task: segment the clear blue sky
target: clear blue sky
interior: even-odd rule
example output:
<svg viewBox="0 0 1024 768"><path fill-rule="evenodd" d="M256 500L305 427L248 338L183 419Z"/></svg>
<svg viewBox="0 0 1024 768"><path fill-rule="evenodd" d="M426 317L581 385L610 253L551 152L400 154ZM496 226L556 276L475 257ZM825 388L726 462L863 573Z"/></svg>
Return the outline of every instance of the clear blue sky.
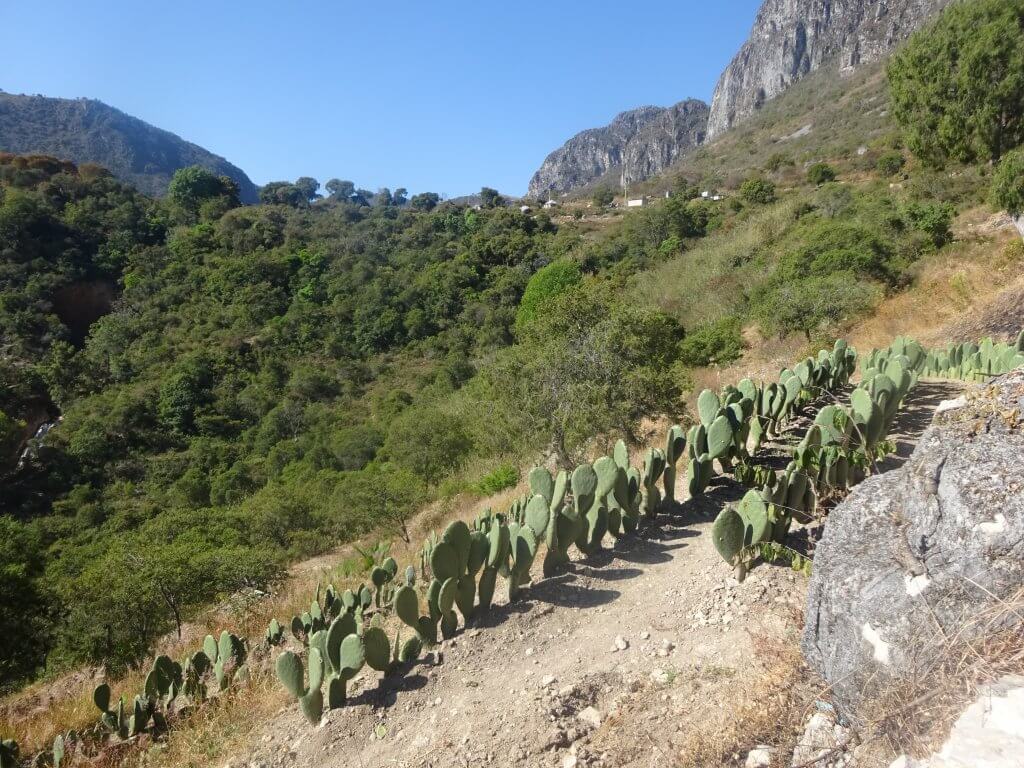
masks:
<svg viewBox="0 0 1024 768"><path fill-rule="evenodd" d="M338 176L370 189L386 186L459 195L487 185L515 195L525 192L529 177L547 154L579 130L607 123L617 112L645 104L667 105L691 96L709 100L718 76L749 32L759 0L516 0L352 2L348 0L203 0L0 0L4 50L0 65L0 87L8 92L96 98L220 154L246 171L257 184L309 174L323 181Z"/></svg>

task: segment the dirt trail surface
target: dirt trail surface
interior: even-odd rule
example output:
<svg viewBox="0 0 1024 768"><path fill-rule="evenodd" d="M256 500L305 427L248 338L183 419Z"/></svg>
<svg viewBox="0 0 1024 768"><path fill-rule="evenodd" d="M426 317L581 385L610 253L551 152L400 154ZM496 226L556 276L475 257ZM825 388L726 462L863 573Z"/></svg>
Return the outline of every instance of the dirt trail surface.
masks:
<svg viewBox="0 0 1024 768"><path fill-rule="evenodd" d="M535 582L515 604L498 603L399 677L387 678L365 669L351 686L349 706L326 713L320 727L309 726L291 701L254 739L250 752L227 763L234 768L268 768L279 766L367 767L474 766L663 766L695 730L719 728L734 702L760 672L757 652L766 637L792 642L802 617L806 580L786 568L761 565L739 585L712 546L709 526L722 505L741 496L743 488L723 480L701 499L676 504L640 537L622 540L585 560L574 561L563 574ZM957 395L960 385L922 382L911 395L894 433L900 454L907 455L940 401Z"/></svg>

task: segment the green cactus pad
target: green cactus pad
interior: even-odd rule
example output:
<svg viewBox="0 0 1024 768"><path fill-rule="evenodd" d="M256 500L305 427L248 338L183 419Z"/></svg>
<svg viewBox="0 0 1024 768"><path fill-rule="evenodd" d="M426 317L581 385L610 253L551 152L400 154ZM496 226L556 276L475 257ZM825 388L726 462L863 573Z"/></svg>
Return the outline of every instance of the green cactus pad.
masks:
<svg viewBox="0 0 1024 768"><path fill-rule="evenodd" d="M434 547L430 557L430 567L435 578L443 582L447 579L457 577L460 572L459 556L455 547L448 542L442 541ZM468 549L468 536L467 538L467 551Z"/></svg>
<svg viewBox="0 0 1024 768"><path fill-rule="evenodd" d="M766 539L769 529L769 522L767 506L758 491L752 490L747 492L737 507L737 511L750 531L750 543L760 543Z"/></svg>
<svg viewBox="0 0 1024 768"><path fill-rule="evenodd" d="M733 425L727 416L723 415L715 418L707 429L709 454L714 459L720 459L728 456L734 439L734 430Z"/></svg>
<svg viewBox="0 0 1024 768"><path fill-rule="evenodd" d="M712 529L712 540L716 549L726 562L734 566L738 556L744 547L745 525L740 515L730 507L726 507L717 517Z"/></svg>
<svg viewBox="0 0 1024 768"><path fill-rule="evenodd" d="M598 499L603 499L612 491L619 468L614 459L606 456L597 459L593 464L593 468L598 480L595 495Z"/></svg>
<svg viewBox="0 0 1024 768"><path fill-rule="evenodd" d="M474 602L476 591L476 586L474 578L468 575L464 575L458 579L457 590L455 600L456 605L459 611L467 622L473 615Z"/></svg>
<svg viewBox="0 0 1024 768"><path fill-rule="evenodd" d="M721 406L720 400L717 394L709 389L705 389L699 395L697 401L698 414L700 421L705 427L709 427L716 417Z"/></svg>
<svg viewBox="0 0 1024 768"><path fill-rule="evenodd" d="M109 708L111 695L111 690L109 684L103 683L94 689L93 696L93 701L97 708L102 712L109 712Z"/></svg>
<svg viewBox="0 0 1024 768"><path fill-rule="evenodd" d="M386 671L390 664L391 653L390 642L387 635L383 629L372 627L365 631L363 638L366 665L378 671Z"/></svg>
<svg viewBox="0 0 1024 768"><path fill-rule="evenodd" d="M203 641L203 650L212 662L216 662L219 657L219 647L217 641L213 636L208 634Z"/></svg>
<svg viewBox="0 0 1024 768"><path fill-rule="evenodd" d="M550 515L549 505L547 499L543 496L538 494L533 496L528 503L525 512L524 522L531 528L538 538L543 536L548 526Z"/></svg>
<svg viewBox="0 0 1024 768"><path fill-rule="evenodd" d="M300 708L303 714L310 723L314 725L318 725L322 719L323 709L323 696L321 691L318 687L299 699Z"/></svg>
<svg viewBox="0 0 1024 768"><path fill-rule="evenodd" d="M591 465L585 464L576 468L571 475L570 484L573 495L577 502L577 507L581 512L588 508L591 500L597 490L598 478L596 473Z"/></svg>
<svg viewBox="0 0 1024 768"><path fill-rule="evenodd" d="M342 677L346 679L351 679L363 666L365 659L365 651L363 639L354 634L346 636L342 642L339 657L341 663Z"/></svg>
<svg viewBox="0 0 1024 768"><path fill-rule="evenodd" d="M303 682L303 676L304 672L301 660L291 651L282 652L276 662L276 670L279 678L284 686L295 699L305 695L305 688Z"/></svg>
<svg viewBox="0 0 1024 768"><path fill-rule="evenodd" d="M624 470L628 470L630 465L628 448L623 440L619 439L615 444L613 451L613 458L617 465Z"/></svg>
<svg viewBox="0 0 1024 768"><path fill-rule="evenodd" d="M460 575L467 570L471 537L471 532L467 524L461 520L456 520L449 524L442 535L442 541L454 547L458 557L457 562L458 571L453 575Z"/></svg>
<svg viewBox="0 0 1024 768"><path fill-rule="evenodd" d="M401 647L398 658L401 663L410 663L416 661L419 657L422 650L422 643L418 638L414 637L407 640Z"/></svg>
<svg viewBox="0 0 1024 768"><path fill-rule="evenodd" d="M486 611L490 608L492 602L497 576L497 568L493 567L488 567L481 572L478 587L478 600L480 608Z"/></svg>
<svg viewBox="0 0 1024 768"><path fill-rule="evenodd" d="M487 567L495 567L505 562L508 556L510 547L510 532L507 525L498 523L492 526L488 535L489 543L489 549L487 561Z"/></svg>
<svg viewBox="0 0 1024 768"><path fill-rule="evenodd" d="M438 605L442 616L448 613L452 610L458 589L458 579L453 577L448 579L443 582L438 596Z"/></svg>
<svg viewBox="0 0 1024 768"><path fill-rule="evenodd" d="M533 495L541 495L550 503L554 493L554 481L551 475L546 468L538 466L532 469L528 476L528 483Z"/></svg>
<svg viewBox="0 0 1024 768"><path fill-rule="evenodd" d="M393 602L393 608L395 613L402 622L414 629L416 629L419 618L419 606L418 597L414 588L409 586L403 586L396 591Z"/></svg>
<svg viewBox="0 0 1024 768"><path fill-rule="evenodd" d="M489 553L490 547L488 536L481 531L473 531L471 535L470 551L467 567L470 576L475 576L487 561Z"/></svg>

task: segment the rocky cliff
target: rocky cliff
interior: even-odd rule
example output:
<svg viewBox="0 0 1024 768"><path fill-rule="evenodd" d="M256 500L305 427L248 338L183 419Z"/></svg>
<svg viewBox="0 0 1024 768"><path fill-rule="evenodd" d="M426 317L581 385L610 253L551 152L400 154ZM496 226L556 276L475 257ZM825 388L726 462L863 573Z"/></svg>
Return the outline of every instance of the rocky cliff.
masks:
<svg viewBox="0 0 1024 768"><path fill-rule="evenodd" d="M619 114L608 126L582 131L549 155L530 181L529 190L530 195L541 195L550 192L562 192L581 187L609 175L617 185L622 181L629 183L650 177L664 170L681 153L703 142L708 113L708 104L692 98L668 108L647 106Z"/></svg>
<svg viewBox="0 0 1024 768"><path fill-rule="evenodd" d="M38 153L51 155L78 163L94 163L104 166L117 177L134 185L145 194L159 196L165 193L173 173L182 167L200 165L220 175L228 176L238 183L242 202L253 203L257 201L257 188L244 172L224 159L167 131L162 130L98 101L86 99L64 99L0 93L0 150L20 154Z"/></svg>
<svg viewBox="0 0 1024 768"><path fill-rule="evenodd" d="M778 95L793 83L822 65L838 60L842 70L850 70L861 64L879 60L946 5L951 0L766 0L758 11L751 34L719 79L713 96L707 132L708 140L716 137L757 110L762 104Z"/></svg>

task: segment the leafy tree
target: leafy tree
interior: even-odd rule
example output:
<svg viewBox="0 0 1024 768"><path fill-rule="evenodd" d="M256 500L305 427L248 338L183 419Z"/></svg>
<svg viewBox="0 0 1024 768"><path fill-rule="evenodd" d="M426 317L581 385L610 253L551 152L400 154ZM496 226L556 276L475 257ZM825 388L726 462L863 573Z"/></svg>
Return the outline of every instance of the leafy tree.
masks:
<svg viewBox="0 0 1024 768"><path fill-rule="evenodd" d="M756 315L764 332L777 334L780 338L794 332L802 332L808 341L812 341L812 333L822 331L845 321L867 310L877 299L880 292L873 286L850 272L836 272L830 274L786 281L778 285L762 298L756 308Z"/></svg>
<svg viewBox="0 0 1024 768"><path fill-rule="evenodd" d="M397 188L393 194L393 205L400 207L406 205L408 202L408 190L405 188Z"/></svg>
<svg viewBox="0 0 1024 768"><path fill-rule="evenodd" d="M902 152L895 150L889 150L882 154L877 160L876 167L879 172L885 176L893 176L901 172L907 161Z"/></svg>
<svg viewBox="0 0 1024 768"><path fill-rule="evenodd" d="M389 207L395 204L392 193L388 187L381 187L374 197L375 204L384 207Z"/></svg>
<svg viewBox="0 0 1024 768"><path fill-rule="evenodd" d="M1005 210L1018 221L1018 227L1021 227L1020 218L1024 212L1024 148L1007 153L1001 160L994 176L992 187L993 202L1000 208Z"/></svg>
<svg viewBox="0 0 1024 768"><path fill-rule="evenodd" d="M176 171L168 187L168 199L193 215L197 214L202 204L216 198L223 197L227 209L239 206L239 189L236 183L227 176L218 176L201 166L193 165Z"/></svg>
<svg viewBox="0 0 1024 768"><path fill-rule="evenodd" d="M307 202L311 202L320 197L318 190L320 186L319 182L315 179L311 177L301 177L296 180L295 185L306 197Z"/></svg>
<svg viewBox="0 0 1024 768"><path fill-rule="evenodd" d="M912 226L916 229L928 235L935 247L940 247L952 239L951 226L952 220L956 210L950 203L929 203L911 202L906 207L906 216Z"/></svg>
<svg viewBox="0 0 1024 768"><path fill-rule="evenodd" d="M807 177L809 182L818 186L834 181L836 177L836 171L828 164L819 162L811 165L807 171Z"/></svg>
<svg viewBox="0 0 1024 768"><path fill-rule="evenodd" d="M740 188L740 194L743 200L749 203L760 204L768 204L776 201L776 191L774 183L765 179L754 177L743 182Z"/></svg>
<svg viewBox="0 0 1024 768"><path fill-rule="evenodd" d="M438 193L428 192L415 194L411 199L409 204L416 210L428 212L434 209L437 205L440 199Z"/></svg>
<svg viewBox="0 0 1024 768"><path fill-rule="evenodd" d="M334 178L325 183L325 187L331 199L344 201L348 201L355 192L355 187L353 182Z"/></svg>
<svg viewBox="0 0 1024 768"><path fill-rule="evenodd" d="M544 266L531 277L522 296L516 316L515 324L517 333L521 333L542 312L559 296L581 282L582 274L578 264L571 260L563 259Z"/></svg>
<svg viewBox="0 0 1024 768"><path fill-rule="evenodd" d="M480 193L481 206L484 208L491 208L500 207L505 205L505 200L497 190L487 187L482 187Z"/></svg>
<svg viewBox="0 0 1024 768"><path fill-rule="evenodd" d="M285 205L295 208L308 207L310 199L308 187L303 189L289 182L277 181L269 182L258 190L260 201L266 204L272 204Z"/></svg>
<svg viewBox="0 0 1024 768"><path fill-rule="evenodd" d="M569 467L582 458L585 448L594 435L622 434L635 445L641 417L677 413L681 378L673 369L683 333L676 320L662 313L625 306L614 297L617 292L605 286L580 286L559 296L552 307L529 324L521 341L484 372L492 395L514 419L525 419L550 444L563 466Z"/></svg>
<svg viewBox="0 0 1024 768"><path fill-rule="evenodd" d="M903 130L910 149L927 163L941 167L949 158L961 162L997 160L1006 152L1024 141L1024 0L977 0L950 5L934 23L916 33L891 59L888 69L893 115Z"/></svg>
<svg viewBox="0 0 1024 768"><path fill-rule="evenodd" d="M610 187L606 185L602 185L595 190L592 197L592 200L595 205L602 208L606 207L612 203L614 199L614 190Z"/></svg>
<svg viewBox="0 0 1024 768"><path fill-rule="evenodd" d="M707 366L713 363L724 365L740 358L746 345L742 337L740 320L735 317L727 317L720 320L705 324L688 333L680 346L679 358L682 363L688 366L697 367Z"/></svg>
<svg viewBox="0 0 1024 768"><path fill-rule="evenodd" d="M383 450L390 460L412 471L426 483L435 484L462 465L472 448L472 441L460 418L433 407L413 407L402 412L389 427Z"/></svg>

